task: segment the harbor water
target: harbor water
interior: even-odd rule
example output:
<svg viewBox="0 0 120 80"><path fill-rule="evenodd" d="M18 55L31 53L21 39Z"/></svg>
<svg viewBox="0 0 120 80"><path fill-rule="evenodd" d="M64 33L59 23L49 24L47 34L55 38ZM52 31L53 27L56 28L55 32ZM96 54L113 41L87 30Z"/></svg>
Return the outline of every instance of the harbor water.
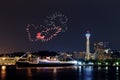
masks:
<svg viewBox="0 0 120 80"><path fill-rule="evenodd" d="M120 67L101 67L85 66L78 66L62 67L19 67L11 66L13 67L5 66L1 66L0 71L0 80L119 80L120 78Z"/></svg>

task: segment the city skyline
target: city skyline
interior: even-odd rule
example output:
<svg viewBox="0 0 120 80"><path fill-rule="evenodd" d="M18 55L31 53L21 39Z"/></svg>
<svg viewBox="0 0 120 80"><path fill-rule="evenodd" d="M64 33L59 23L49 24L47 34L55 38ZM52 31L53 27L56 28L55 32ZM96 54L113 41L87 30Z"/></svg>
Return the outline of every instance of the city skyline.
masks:
<svg viewBox="0 0 120 80"><path fill-rule="evenodd" d="M85 34L87 30L89 30L91 34L90 43L91 48L93 48L93 43L102 41L105 42L109 42L110 48L113 49L120 49L119 43L120 39L119 37L120 31L119 32L120 26L120 22L119 24L120 18L120 2L118 1L106 0L105 2L104 0L98 1L93 1L85 0L87 1L75 0L68 1L60 0L55 0L51 1L47 0L43 1L31 1L33 0L28 1L24 1L20 0L22 1L7 1L9 2L2 1L0 4L0 34L1 38L0 39L0 53L16 52L25 51L36 51L41 50L60 51L67 51L65 52L72 51L85 51L86 47L86 39ZM64 32L59 34L51 40L47 42L43 42L39 41L35 42L30 42L28 38L28 36L26 32L26 28L27 24L34 24L38 25L43 24L44 18L56 12L60 12L66 16L67 16L68 20L67 25L68 29Z"/></svg>

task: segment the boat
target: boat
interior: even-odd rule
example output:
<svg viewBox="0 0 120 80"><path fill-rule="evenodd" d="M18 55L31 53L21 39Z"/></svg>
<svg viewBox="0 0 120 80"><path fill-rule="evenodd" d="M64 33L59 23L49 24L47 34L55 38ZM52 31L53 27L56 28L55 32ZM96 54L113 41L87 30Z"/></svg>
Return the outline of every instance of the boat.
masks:
<svg viewBox="0 0 120 80"><path fill-rule="evenodd" d="M68 66L72 66L77 64L77 61L73 60L69 61L62 61L55 59L39 59L39 56L38 58L30 60L27 60L27 58L23 58L19 59L16 63L16 66L21 67L57 67Z"/></svg>

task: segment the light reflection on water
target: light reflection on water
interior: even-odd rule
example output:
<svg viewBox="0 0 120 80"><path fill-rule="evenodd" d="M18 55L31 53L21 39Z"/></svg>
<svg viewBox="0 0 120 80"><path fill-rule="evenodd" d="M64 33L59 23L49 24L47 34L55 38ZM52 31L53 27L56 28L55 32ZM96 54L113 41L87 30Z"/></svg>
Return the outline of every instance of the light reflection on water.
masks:
<svg viewBox="0 0 120 80"><path fill-rule="evenodd" d="M5 79L6 75L6 66L1 66L1 78L2 80Z"/></svg>
<svg viewBox="0 0 120 80"><path fill-rule="evenodd" d="M30 68L27 68L27 71L28 77L32 77L32 73Z"/></svg>
<svg viewBox="0 0 120 80"><path fill-rule="evenodd" d="M119 67L116 67L116 80L119 80Z"/></svg>
<svg viewBox="0 0 120 80"><path fill-rule="evenodd" d="M92 77L93 73L92 75L93 70L93 66L85 66L83 67L84 75L84 80L93 80Z"/></svg>
<svg viewBox="0 0 120 80"><path fill-rule="evenodd" d="M19 67L15 68L9 68L5 66L1 66L1 70L0 75L1 73L0 80L8 80L6 79L15 80L42 80L40 79L49 80L118 80L120 79L119 75L120 77L120 71L119 67L101 67L85 66L79 66L63 67L31 67L17 68Z"/></svg>

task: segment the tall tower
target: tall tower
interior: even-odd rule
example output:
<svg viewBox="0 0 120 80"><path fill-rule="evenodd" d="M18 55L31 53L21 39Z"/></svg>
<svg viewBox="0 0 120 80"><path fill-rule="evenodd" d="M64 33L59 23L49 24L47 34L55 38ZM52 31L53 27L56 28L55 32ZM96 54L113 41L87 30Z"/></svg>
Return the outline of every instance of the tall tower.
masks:
<svg viewBox="0 0 120 80"><path fill-rule="evenodd" d="M86 34L85 33L86 39L86 59L89 60L90 58L90 39L89 41L90 38L90 34L88 30Z"/></svg>

